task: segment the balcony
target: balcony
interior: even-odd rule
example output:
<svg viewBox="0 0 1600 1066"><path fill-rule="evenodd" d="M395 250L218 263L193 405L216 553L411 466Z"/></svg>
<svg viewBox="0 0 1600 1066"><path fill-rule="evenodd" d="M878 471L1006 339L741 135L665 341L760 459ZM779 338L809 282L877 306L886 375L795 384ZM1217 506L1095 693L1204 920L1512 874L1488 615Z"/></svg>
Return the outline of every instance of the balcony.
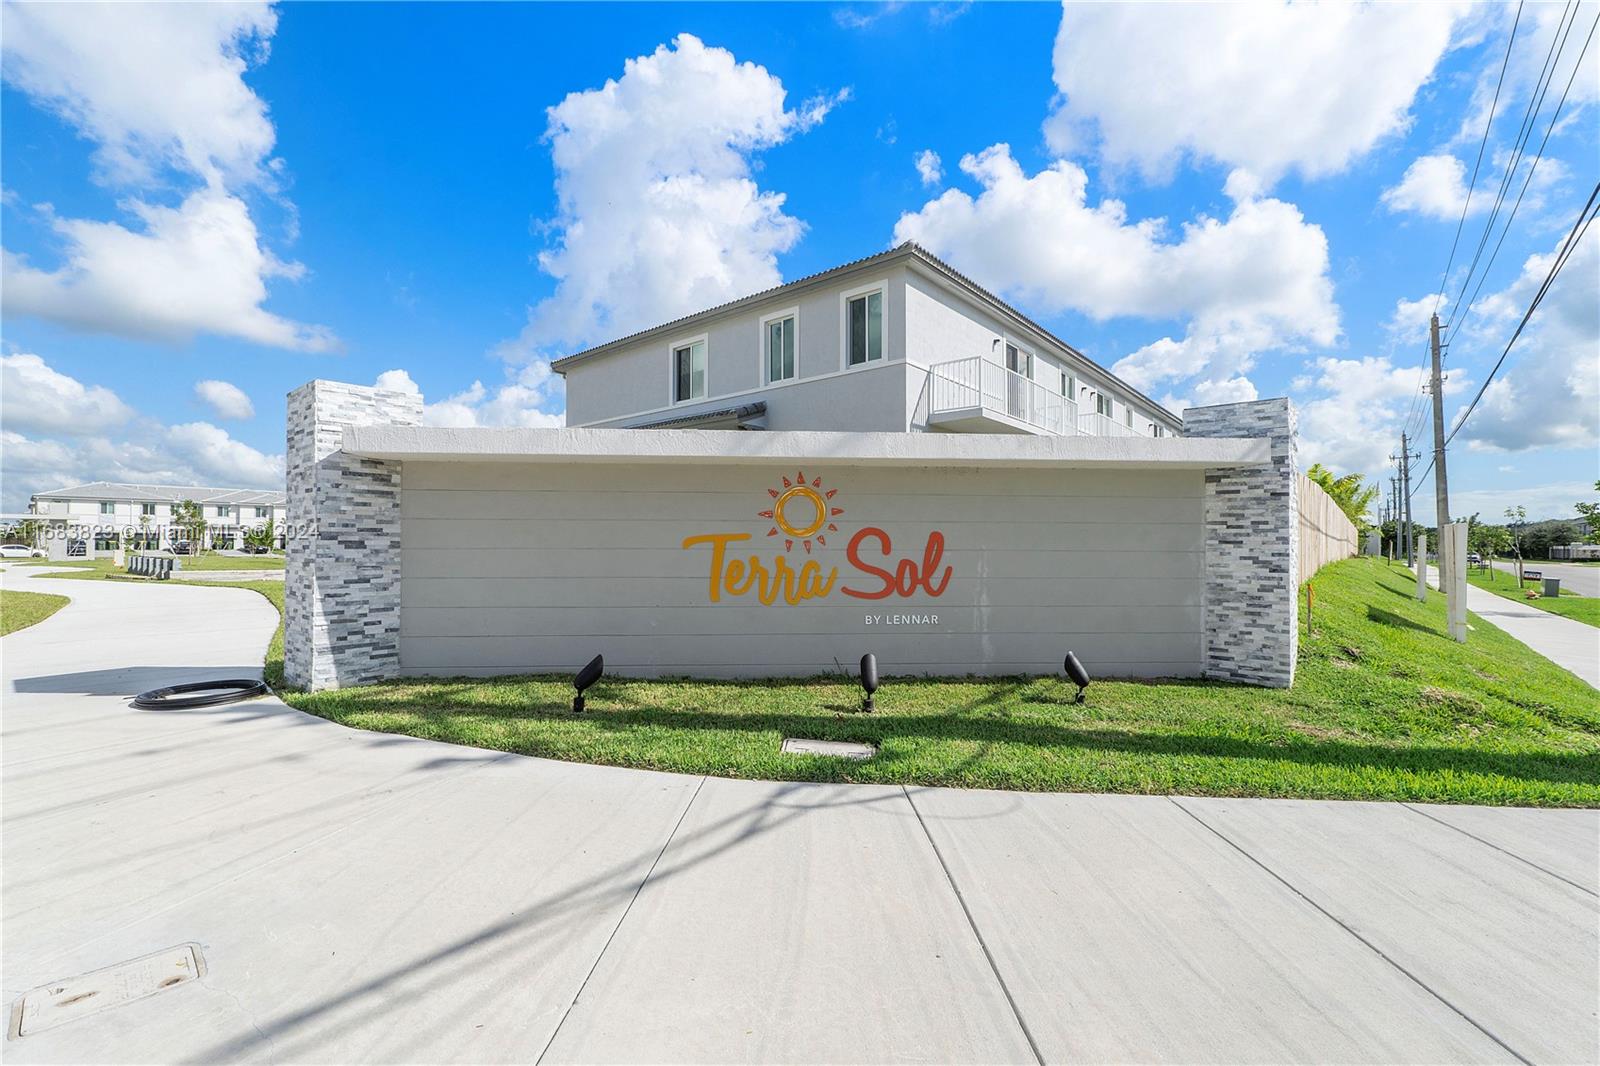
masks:
<svg viewBox="0 0 1600 1066"><path fill-rule="evenodd" d="M1062 435L1150 437L1150 433L1118 422L1098 412L1080 412L1077 404L1043 385L980 356L939 363L929 369L929 425L946 431Z"/></svg>

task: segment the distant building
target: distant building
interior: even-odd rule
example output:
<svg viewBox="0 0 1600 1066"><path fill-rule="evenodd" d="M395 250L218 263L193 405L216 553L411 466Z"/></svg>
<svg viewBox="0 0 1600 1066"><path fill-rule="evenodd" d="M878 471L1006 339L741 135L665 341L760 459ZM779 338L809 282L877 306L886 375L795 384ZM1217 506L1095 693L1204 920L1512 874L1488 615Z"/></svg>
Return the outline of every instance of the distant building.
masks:
<svg viewBox="0 0 1600 1066"><path fill-rule="evenodd" d="M188 499L199 505L205 525L205 547L239 548L244 533L272 523L280 544L286 517L286 497L283 491L193 486L150 485L95 482L32 494L29 511L48 527L65 528L69 537L83 540L90 551L111 551L121 544L145 550L162 550L192 539L192 531L176 524L179 506Z"/></svg>

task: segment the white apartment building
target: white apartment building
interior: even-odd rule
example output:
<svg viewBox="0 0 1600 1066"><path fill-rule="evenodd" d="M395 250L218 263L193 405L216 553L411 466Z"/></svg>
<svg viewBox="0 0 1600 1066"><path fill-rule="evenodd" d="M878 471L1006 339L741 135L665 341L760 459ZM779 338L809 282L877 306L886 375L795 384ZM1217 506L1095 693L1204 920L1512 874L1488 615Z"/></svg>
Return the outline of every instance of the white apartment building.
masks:
<svg viewBox="0 0 1600 1066"><path fill-rule="evenodd" d="M1058 436L1157 437L1180 434L1182 422L1143 394L921 247L912 243L555 360L554 367L566 380L567 424L571 427L1002 433Z"/></svg>
<svg viewBox="0 0 1600 1066"><path fill-rule="evenodd" d="M165 550L191 538L191 532L176 525L181 503L191 500L200 506L205 525L206 547L239 548L244 533L271 523L281 539L286 520L285 492L279 491L192 486L147 485L96 482L32 494L29 511L48 526L64 527L71 539L82 539L91 552L115 550L121 540L126 546L148 550Z"/></svg>

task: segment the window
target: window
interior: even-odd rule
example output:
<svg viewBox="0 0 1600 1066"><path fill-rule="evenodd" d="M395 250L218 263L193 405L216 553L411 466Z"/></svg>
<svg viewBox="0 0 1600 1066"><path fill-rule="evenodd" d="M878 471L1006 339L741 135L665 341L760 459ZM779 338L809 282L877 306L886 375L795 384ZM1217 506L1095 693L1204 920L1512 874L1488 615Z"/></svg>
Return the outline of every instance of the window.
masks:
<svg viewBox="0 0 1600 1066"><path fill-rule="evenodd" d="M847 297L845 318L847 366L863 365L883 358L883 290L879 290Z"/></svg>
<svg viewBox="0 0 1600 1066"><path fill-rule="evenodd" d="M1133 424L1133 411L1131 407L1127 407L1125 410L1125 424L1128 428L1132 428Z"/></svg>
<svg viewBox="0 0 1600 1066"><path fill-rule="evenodd" d="M1164 437L1166 433L1165 427L1158 423L1151 423L1150 428L1152 437L1159 438Z"/></svg>
<svg viewBox="0 0 1600 1066"><path fill-rule="evenodd" d="M763 329L768 382L773 382L793 379L796 375L796 315L792 311L780 313L763 321Z"/></svg>
<svg viewBox="0 0 1600 1066"><path fill-rule="evenodd" d="M675 403L705 398L707 394L707 340L703 337L673 348L674 386L673 398Z"/></svg>
<svg viewBox="0 0 1600 1066"><path fill-rule="evenodd" d="M1005 346L1007 369L1030 379L1032 375L1033 357L1031 352L1020 349L1015 345L1008 343Z"/></svg>
<svg viewBox="0 0 1600 1066"><path fill-rule="evenodd" d="M1108 417L1112 415L1113 400L1111 396L1106 394L1097 392L1095 397L1096 413Z"/></svg>
<svg viewBox="0 0 1600 1066"><path fill-rule="evenodd" d="M156 512L156 505L152 503L143 503L141 506L141 514L145 516L154 516Z"/></svg>
<svg viewBox="0 0 1600 1066"><path fill-rule="evenodd" d="M99 513L103 515L110 515L115 513L115 503L111 501L102 501L99 505Z"/></svg>
<svg viewBox="0 0 1600 1066"><path fill-rule="evenodd" d="M220 505L216 507L216 516L220 519L225 519L231 517L231 508L226 505Z"/></svg>
<svg viewBox="0 0 1600 1066"><path fill-rule="evenodd" d="M1072 402L1076 402L1076 387L1074 379L1065 371L1060 371L1060 389L1061 395Z"/></svg>
<svg viewBox="0 0 1600 1066"><path fill-rule="evenodd" d="M269 518L271 515L271 509L268 507L261 507L259 506L255 508L255 517L259 519Z"/></svg>

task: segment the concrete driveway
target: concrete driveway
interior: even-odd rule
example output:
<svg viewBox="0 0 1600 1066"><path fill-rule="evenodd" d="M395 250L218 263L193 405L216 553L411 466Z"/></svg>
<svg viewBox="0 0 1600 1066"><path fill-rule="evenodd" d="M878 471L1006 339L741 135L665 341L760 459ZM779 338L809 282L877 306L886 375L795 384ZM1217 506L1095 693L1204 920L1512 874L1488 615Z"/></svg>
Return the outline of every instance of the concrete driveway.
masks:
<svg viewBox="0 0 1600 1066"><path fill-rule="evenodd" d="M348 730L266 699L209 711L132 710L125 697L163 682L254 673L276 617L257 595L230 589L40 581L13 567L0 581L74 596L69 608L3 642L3 982L8 1004L35 987L190 942L201 946L204 977L7 1042L7 1062L155 1061L398 1062L660 1061L1593 1062L1597 1057L1600 813L1401 805L982 792L730 781L559 763Z"/></svg>

